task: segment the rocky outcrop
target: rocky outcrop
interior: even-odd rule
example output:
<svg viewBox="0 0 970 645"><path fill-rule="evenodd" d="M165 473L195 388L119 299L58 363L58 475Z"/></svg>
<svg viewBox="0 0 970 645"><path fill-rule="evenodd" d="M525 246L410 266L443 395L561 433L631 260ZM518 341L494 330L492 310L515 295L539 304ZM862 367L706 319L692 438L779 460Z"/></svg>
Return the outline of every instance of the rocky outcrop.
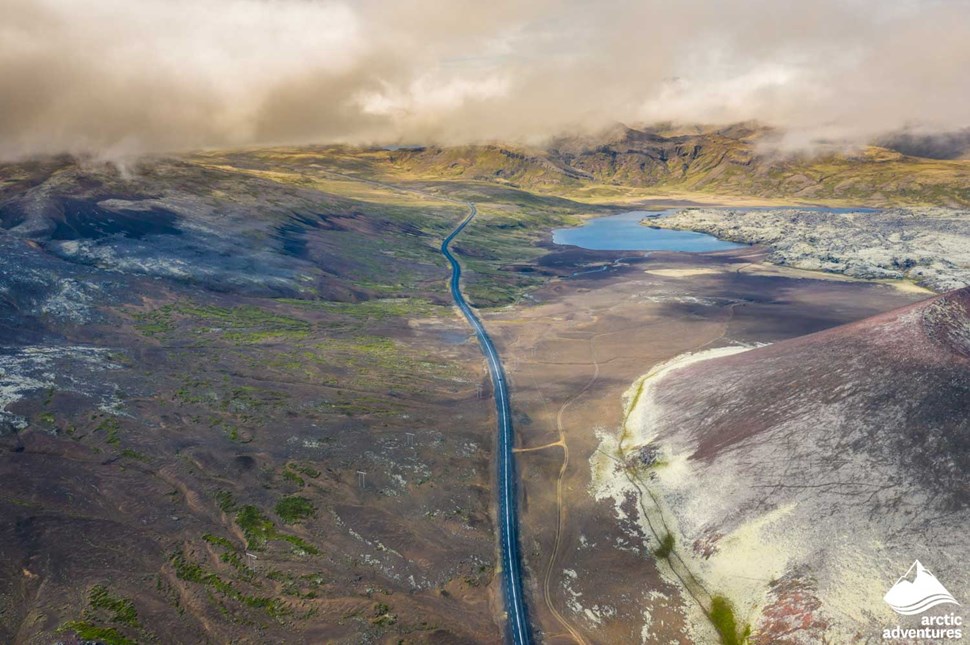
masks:
<svg viewBox="0 0 970 645"><path fill-rule="evenodd" d="M970 285L970 211L938 208L844 211L790 208L747 210L715 209L688 209L669 217L649 219L645 222L652 227L699 231L727 240L766 246L772 251L768 261L804 269L834 272L865 279L909 279L940 293Z"/></svg>

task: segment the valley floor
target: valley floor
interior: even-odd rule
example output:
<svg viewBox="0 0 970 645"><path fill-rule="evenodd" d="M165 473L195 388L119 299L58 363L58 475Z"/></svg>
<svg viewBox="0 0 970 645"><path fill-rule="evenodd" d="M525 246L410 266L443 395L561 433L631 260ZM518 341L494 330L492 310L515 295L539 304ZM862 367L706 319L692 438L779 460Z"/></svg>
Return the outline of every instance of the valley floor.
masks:
<svg viewBox="0 0 970 645"><path fill-rule="evenodd" d="M846 323L925 298L928 293L763 265L765 253L755 248L707 255L623 252L624 261L606 270L558 280L534 293L528 303L488 315L486 321L502 353L513 387L513 402L521 445L518 457L523 489L522 541L533 605L529 608L549 642L709 642L717 636L690 608L691 599L659 572L647 538L635 520L634 499L594 499L590 461L605 435L614 433L623 419L625 391L652 367L683 353L738 344L770 343ZM619 253L562 250L544 258L547 264L568 263L593 267L612 263Z"/></svg>
<svg viewBox="0 0 970 645"><path fill-rule="evenodd" d="M455 200L475 202L479 214L451 247L463 266L463 290L497 345L511 384L520 486L521 540L529 615L546 642L709 641L708 628L692 619L680 590L661 575L636 523L627 519L636 500L596 500L589 458L622 420L624 391L650 368L684 352L736 344L770 343L850 322L925 298L927 291L766 264L769 250L756 247L705 255L587 251L550 245L550 230L620 210L479 181L381 173L359 151L301 150L227 153L147 162L130 177L61 159L5 167L0 199L0 444L7 454L0 464L0 640L39 644L77 636L107 642L491 642L501 639L503 620L495 531L495 401L478 346L447 293L448 272L438 246L465 214Z"/></svg>

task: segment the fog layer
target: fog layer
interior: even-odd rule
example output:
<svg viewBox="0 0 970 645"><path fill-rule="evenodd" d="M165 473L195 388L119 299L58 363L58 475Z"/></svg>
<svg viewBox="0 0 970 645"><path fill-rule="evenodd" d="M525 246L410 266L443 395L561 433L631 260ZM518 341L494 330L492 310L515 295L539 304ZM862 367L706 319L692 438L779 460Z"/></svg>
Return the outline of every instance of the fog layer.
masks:
<svg viewBox="0 0 970 645"><path fill-rule="evenodd" d="M455 143L488 140L534 141L564 133L590 131L613 124L663 121L721 123L753 119L785 129L787 145L809 145L821 138L858 142L892 131L945 132L970 126L970 1L834 0L609 1L552 0L512 1L365 0L342 2L315 0L0 0L0 157L9 159L38 153L85 152L108 156L209 147L272 143Z"/></svg>

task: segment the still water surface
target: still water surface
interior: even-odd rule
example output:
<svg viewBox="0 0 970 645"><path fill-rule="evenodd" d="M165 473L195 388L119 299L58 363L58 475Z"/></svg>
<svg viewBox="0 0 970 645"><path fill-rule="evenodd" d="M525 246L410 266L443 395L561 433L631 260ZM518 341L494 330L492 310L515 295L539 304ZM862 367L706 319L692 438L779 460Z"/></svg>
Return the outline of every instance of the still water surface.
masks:
<svg viewBox="0 0 970 645"><path fill-rule="evenodd" d="M691 252L707 252L738 248L744 245L721 240L710 235L695 232L649 228L640 223L645 217L658 215L656 212L633 211L589 220L580 227L555 229L553 233L553 243L564 245L572 245L591 250L657 250ZM681 209L673 209L660 213L660 217L676 212Z"/></svg>

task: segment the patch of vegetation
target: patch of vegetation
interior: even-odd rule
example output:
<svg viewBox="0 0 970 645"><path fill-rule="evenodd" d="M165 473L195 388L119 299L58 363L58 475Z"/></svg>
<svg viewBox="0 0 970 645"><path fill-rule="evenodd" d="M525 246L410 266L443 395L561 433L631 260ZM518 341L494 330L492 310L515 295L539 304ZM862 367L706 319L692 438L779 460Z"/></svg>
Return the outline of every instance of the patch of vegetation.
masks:
<svg viewBox="0 0 970 645"><path fill-rule="evenodd" d="M148 456L144 454L129 448L121 450L120 456L135 460L145 462L149 461Z"/></svg>
<svg viewBox="0 0 970 645"><path fill-rule="evenodd" d="M320 300L277 299L281 302L306 309L316 309L358 320L381 321L394 317L403 318L434 317L440 314L443 308L435 305L426 299L416 298L377 298L358 302L347 302Z"/></svg>
<svg viewBox="0 0 970 645"><path fill-rule="evenodd" d="M277 533L274 538L292 544L300 554L311 555L317 555L321 552L317 548L303 540L297 536Z"/></svg>
<svg viewBox="0 0 970 645"><path fill-rule="evenodd" d="M207 533L202 536L203 540L210 544L221 547L223 551L219 556L221 561L231 566L241 573L245 579L252 580L254 576L252 570L245 565L242 560L242 554L231 541L226 538Z"/></svg>
<svg viewBox="0 0 970 645"><path fill-rule="evenodd" d="M247 545L250 550L261 550L268 541L282 541L293 545L301 554L318 555L320 550L298 537L279 532L273 522L259 511L255 506L247 505L241 508L236 515L236 522L242 530L247 540ZM306 510L304 503L309 504L309 500L302 498L295 498L303 502L287 503L284 507L284 513L292 513L294 517L301 519L305 516ZM309 505L311 515L315 510L311 504ZM281 502L294 498L284 498Z"/></svg>
<svg viewBox="0 0 970 645"><path fill-rule="evenodd" d="M188 561L181 552L175 552L170 559L178 578L186 581L208 586L225 596L241 603L249 607L263 609L272 617L281 617L292 613L292 609L278 598L248 595L240 591L214 573L207 571L198 564Z"/></svg>
<svg viewBox="0 0 970 645"><path fill-rule="evenodd" d="M249 548L255 550L262 549L266 542L275 536L275 524L263 515L256 506L245 505L237 513L235 519L247 540Z"/></svg>
<svg viewBox="0 0 970 645"><path fill-rule="evenodd" d="M231 492L224 490L220 490L215 493L215 499L218 506L224 513L231 513L237 508L236 503Z"/></svg>
<svg viewBox="0 0 970 645"><path fill-rule="evenodd" d="M231 541L226 538L207 533L202 536L202 539L208 543L220 546L229 549L235 549L234 545Z"/></svg>
<svg viewBox="0 0 970 645"><path fill-rule="evenodd" d="M104 585L97 585L91 589L89 596L89 604L94 609L102 609L111 613L110 621L136 627L138 626L137 612L133 604L130 600L112 595Z"/></svg>
<svg viewBox="0 0 970 645"><path fill-rule="evenodd" d="M283 478L301 487L305 487L305 482L303 478L298 474L292 470L285 468L282 472Z"/></svg>
<svg viewBox="0 0 970 645"><path fill-rule="evenodd" d="M162 308L146 312L137 312L131 315L135 322L135 328L144 335L150 337L156 337L174 331L175 327L174 321L170 315L171 311L170 306L164 306Z"/></svg>
<svg viewBox="0 0 970 645"><path fill-rule="evenodd" d="M134 629L140 629L137 611L131 600L112 594L105 585L98 584L91 588L88 595L88 607L84 610L81 620L70 621L57 630L61 632L72 631L83 641L97 642L106 645L135 645L136 641L131 639L120 631L118 626ZM116 626L108 626L104 623L111 623Z"/></svg>
<svg viewBox="0 0 970 645"><path fill-rule="evenodd" d="M186 320L193 327L196 334L213 334L229 342L241 344L257 343L269 339L299 339L307 337L312 330L312 325L304 320L276 313L266 309L250 305L227 307L180 302L166 305L152 311L133 314L137 330L150 337L171 333L177 329L179 320Z"/></svg>
<svg viewBox="0 0 970 645"><path fill-rule="evenodd" d="M304 475L313 479L318 478L322 472L308 465L296 464L290 463L289 467L298 472Z"/></svg>
<svg viewBox="0 0 970 645"><path fill-rule="evenodd" d="M675 543L675 537L668 531L661 540L660 546L653 552L655 556L661 559L665 559L669 557L673 550Z"/></svg>
<svg viewBox="0 0 970 645"><path fill-rule="evenodd" d="M391 608L386 603L376 603L374 610L374 617L372 618L371 623L378 626L387 626L394 625L397 621L397 616L391 612Z"/></svg>
<svg viewBox="0 0 970 645"><path fill-rule="evenodd" d="M289 596L304 599L311 599L318 598L320 594L319 589L326 584L326 578L321 574L304 574L297 577L295 574L278 570L272 570L267 573L266 577L280 582L282 586L282 593Z"/></svg>
<svg viewBox="0 0 970 645"><path fill-rule="evenodd" d="M286 523L295 523L313 516L316 510L310 499L298 496L290 496L280 499L275 508L277 515Z"/></svg>
<svg viewBox="0 0 970 645"><path fill-rule="evenodd" d="M100 422L98 426L93 430L96 432L104 432L106 435L106 443L110 445L116 445L120 443L119 430L120 432L120 423L115 417L107 417Z"/></svg>
<svg viewBox="0 0 970 645"><path fill-rule="evenodd" d="M135 641L131 640L124 636L116 628L99 626L87 621L70 621L63 626L59 631L73 631L81 641L100 643L104 645L136 645Z"/></svg>
<svg viewBox="0 0 970 645"><path fill-rule="evenodd" d="M722 596L715 596L712 601L709 616L724 645L743 645L747 642L750 635L750 626L746 626L739 631L733 608L728 600Z"/></svg>

